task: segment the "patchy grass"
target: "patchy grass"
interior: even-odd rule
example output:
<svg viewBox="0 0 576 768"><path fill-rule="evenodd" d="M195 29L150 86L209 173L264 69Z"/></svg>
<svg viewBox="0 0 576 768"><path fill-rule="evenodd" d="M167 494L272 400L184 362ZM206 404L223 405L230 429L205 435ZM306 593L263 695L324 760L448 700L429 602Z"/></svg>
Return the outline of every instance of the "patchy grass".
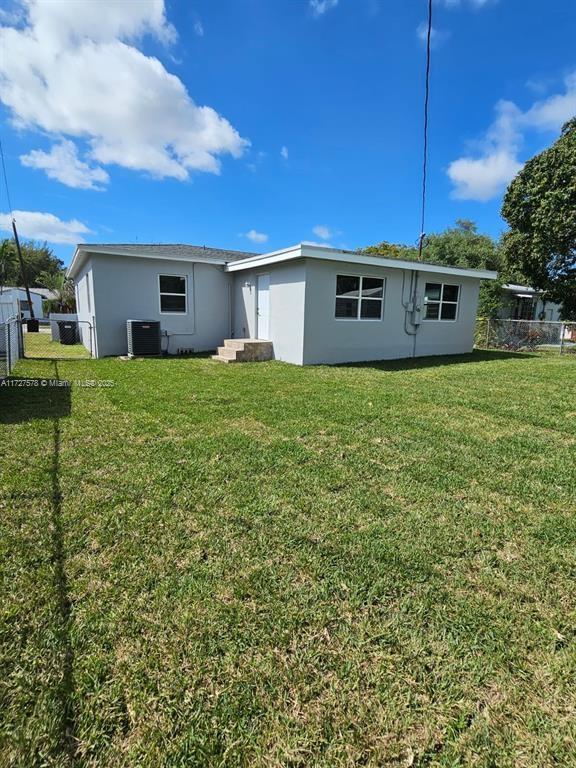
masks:
<svg viewBox="0 0 576 768"><path fill-rule="evenodd" d="M299 368L277 363L224 366L207 359L129 361L22 362L18 376L57 376L74 381L112 379L114 387L0 387L2 620L0 765L12 766L446 766L567 766L576 764L576 679L574 580L576 573L575 360L482 353L468 358L334 368Z"/></svg>

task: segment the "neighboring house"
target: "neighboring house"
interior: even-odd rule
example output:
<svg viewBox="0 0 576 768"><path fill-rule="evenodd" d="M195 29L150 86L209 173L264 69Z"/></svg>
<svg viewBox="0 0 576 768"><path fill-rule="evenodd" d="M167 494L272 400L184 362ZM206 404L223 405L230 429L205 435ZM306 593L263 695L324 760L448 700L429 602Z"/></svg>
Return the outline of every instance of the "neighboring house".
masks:
<svg viewBox="0 0 576 768"><path fill-rule="evenodd" d="M92 323L95 353L98 357L127 354L126 320L160 320L164 352L215 350L226 339L262 339L272 341L274 358L297 364L354 362L428 355L462 354L472 351L479 286L482 279L496 279L496 272L459 268L370 256L326 247L302 244L271 253L258 254L184 245L115 245L79 244L67 273L76 283L78 320Z"/></svg>
<svg viewBox="0 0 576 768"><path fill-rule="evenodd" d="M30 318L30 309L25 289L20 287L0 287L0 320L5 320L11 317L17 317L25 319ZM30 291L35 318L42 318L45 316L43 310L43 299L52 297L51 290L40 288L29 289Z"/></svg>
<svg viewBox="0 0 576 768"><path fill-rule="evenodd" d="M544 301L541 297L543 293L530 287L506 283L503 287L502 307L497 316L501 319L555 321L560 321L561 305L548 301Z"/></svg>

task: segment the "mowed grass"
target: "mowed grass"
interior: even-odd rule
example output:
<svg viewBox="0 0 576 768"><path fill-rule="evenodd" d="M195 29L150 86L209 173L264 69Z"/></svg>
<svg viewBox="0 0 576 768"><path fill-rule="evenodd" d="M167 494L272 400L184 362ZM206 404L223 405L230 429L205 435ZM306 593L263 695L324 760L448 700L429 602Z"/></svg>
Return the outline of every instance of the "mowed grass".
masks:
<svg viewBox="0 0 576 768"><path fill-rule="evenodd" d="M576 456L575 359L478 353L469 357L366 366L300 368L278 363L223 365L208 359L41 361L21 361L16 375L69 379L73 387L0 388L2 628L0 766L292 766L576 766ZM113 380L114 387L80 386L77 381Z"/></svg>
<svg viewBox="0 0 576 768"><path fill-rule="evenodd" d="M52 341L49 326L42 326L39 332L29 333L25 331L23 336L25 358L47 358L60 359L65 358L82 359L90 357L90 353L82 343L70 344L61 344L60 341Z"/></svg>

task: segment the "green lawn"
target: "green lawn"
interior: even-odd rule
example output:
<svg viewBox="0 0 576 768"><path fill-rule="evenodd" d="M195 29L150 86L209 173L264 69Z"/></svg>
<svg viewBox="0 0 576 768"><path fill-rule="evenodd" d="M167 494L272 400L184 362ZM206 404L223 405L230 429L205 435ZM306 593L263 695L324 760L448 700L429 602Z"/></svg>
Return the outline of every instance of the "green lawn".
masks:
<svg viewBox="0 0 576 768"><path fill-rule="evenodd" d="M52 358L57 359L68 358L81 359L90 357L90 353L81 343L71 344L70 345L62 344L58 341L52 341L49 326L43 326L39 332L30 333L24 332L23 337L25 357L30 358Z"/></svg>
<svg viewBox="0 0 576 768"><path fill-rule="evenodd" d="M576 766L576 432L576 360L557 356L517 356L480 353L466 358L367 366L299 368L279 363L224 365L202 358L136 361L22 361L15 375L69 379L73 389L52 387L0 388L0 543L1 549L0 766L135 766L139 767L238 766L325 766ZM114 387L80 386L77 381L113 379Z"/></svg>

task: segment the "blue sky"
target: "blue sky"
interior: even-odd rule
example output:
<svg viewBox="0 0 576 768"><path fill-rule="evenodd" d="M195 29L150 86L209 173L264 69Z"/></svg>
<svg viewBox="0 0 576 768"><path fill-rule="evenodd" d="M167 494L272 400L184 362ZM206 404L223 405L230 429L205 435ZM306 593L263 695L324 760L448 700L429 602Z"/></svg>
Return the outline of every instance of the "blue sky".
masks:
<svg viewBox="0 0 576 768"><path fill-rule="evenodd" d="M272 250L306 240L352 249L384 240L414 244L419 234L424 46L421 36L427 3L423 0L101 0L5 0L0 5L0 92L4 146L13 204L22 236L47 240L67 263L75 242L183 242L257 251ZM499 214L503 188L524 161L557 138L561 124L576 112L576 3L558 0L434 0L434 38L431 85L428 232L441 230L460 217L475 219L481 230L498 237L504 226ZM0 226L10 225L5 193L0 197Z"/></svg>

